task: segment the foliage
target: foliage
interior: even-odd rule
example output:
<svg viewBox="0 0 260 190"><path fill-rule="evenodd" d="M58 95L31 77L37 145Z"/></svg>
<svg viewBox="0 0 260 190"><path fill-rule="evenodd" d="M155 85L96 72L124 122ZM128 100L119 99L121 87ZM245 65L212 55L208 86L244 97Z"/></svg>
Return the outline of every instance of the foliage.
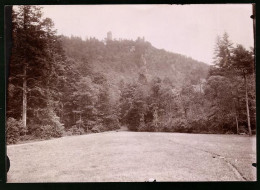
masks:
<svg viewBox="0 0 260 190"><path fill-rule="evenodd" d="M81 135L85 133L84 129L83 128L79 128L75 125L71 127L66 133L66 135Z"/></svg>
<svg viewBox="0 0 260 190"><path fill-rule="evenodd" d="M34 124L36 125L29 125L29 130L32 132L29 134L38 138L47 139L60 137L62 136L64 132L63 129L59 128L56 125L56 127L53 125L40 125Z"/></svg>
<svg viewBox="0 0 260 190"><path fill-rule="evenodd" d="M6 122L6 140L7 144L14 144L19 141L20 137L20 136L24 135L24 134L26 131L21 120L17 120L13 118L9 117Z"/></svg>
<svg viewBox="0 0 260 190"><path fill-rule="evenodd" d="M218 36L217 39L215 50L215 57L214 63L220 68L226 69L230 68L231 64L231 56L233 47L231 46L234 45L230 42L229 37L229 35L225 32L222 37L222 38Z"/></svg>
<svg viewBox="0 0 260 190"><path fill-rule="evenodd" d="M190 129L190 128L188 124L186 119L182 118L175 118L177 119L173 119L171 123L172 127L172 132L192 132L188 130Z"/></svg>
<svg viewBox="0 0 260 190"><path fill-rule="evenodd" d="M235 133L249 125L254 130L256 118L254 68L254 57L252 51L248 51L241 45L234 47L230 41L227 33L217 39L215 50L214 66L210 66L181 55L154 48L150 43L140 38L134 41L125 39L101 41L95 38L82 39L74 36L68 37L56 35L53 22L48 18L42 18L41 7L25 5L13 11L13 41L12 54L10 62L10 73L8 81L7 126L8 143L15 143L25 132L29 135L44 139L62 136L64 132L68 135L84 134L86 132L100 132L118 129L122 125L126 125L132 131L206 133ZM21 127L21 115L26 126Z"/></svg>
<svg viewBox="0 0 260 190"><path fill-rule="evenodd" d="M91 130L91 132L96 133L107 131L106 125L105 127L101 122L100 124L96 124Z"/></svg>
<svg viewBox="0 0 260 190"><path fill-rule="evenodd" d="M230 131L238 133L243 126L247 124L249 133L251 132L251 127L255 128L255 92L254 88L255 84L254 79L254 56L252 51L246 50L243 46L239 45L234 48L228 38L228 35L225 33L222 38L218 38L216 46L216 50L215 65L210 70L206 87L205 86L206 98L210 101L209 118L213 128L219 128L220 131Z"/></svg>
<svg viewBox="0 0 260 190"><path fill-rule="evenodd" d="M162 124L171 117L183 117L182 100L178 97L183 81L191 82L196 86L202 77L206 77L208 67L204 64L183 56L154 48L151 44L138 37L137 41L127 40L114 40L102 42L94 38L89 38L83 41L80 37L71 36L70 38L63 36L62 39L64 49L68 58L73 61L74 69L79 75L89 79L80 85L81 76L72 83L75 88L70 90L74 92L72 98L64 97L68 101L64 103L67 117L66 116L65 127L68 128L73 124L74 117L80 118L72 114L72 110L83 110L81 116L85 126L96 131L111 130L119 127L119 121L121 125L127 125L130 130L137 131L161 131ZM95 99L89 99L92 95ZM113 117L114 122L110 121ZM86 103L88 106L83 107ZM83 95L88 93L88 96Z"/></svg>
<svg viewBox="0 0 260 190"><path fill-rule="evenodd" d="M102 122L104 126L107 126L107 130L113 130L118 129L120 128L120 124L118 120L117 116L113 115L110 115L108 116L104 118L103 117L103 122Z"/></svg>
<svg viewBox="0 0 260 190"><path fill-rule="evenodd" d="M34 131L35 127L28 127L31 126L41 126L39 130L45 132L36 132L45 136L49 136L60 137L63 131L63 127L59 120L58 111L56 108L59 103L61 96L58 88L64 83L63 72L65 59L59 38L55 33L54 25L51 19L42 17L41 7L37 6L31 6L23 5L13 10L13 34L13 40L12 53L10 63L10 72L8 84L9 94L8 93L7 112L7 116L19 120L22 114L24 126L31 135ZM50 132L45 131L50 129Z"/></svg>

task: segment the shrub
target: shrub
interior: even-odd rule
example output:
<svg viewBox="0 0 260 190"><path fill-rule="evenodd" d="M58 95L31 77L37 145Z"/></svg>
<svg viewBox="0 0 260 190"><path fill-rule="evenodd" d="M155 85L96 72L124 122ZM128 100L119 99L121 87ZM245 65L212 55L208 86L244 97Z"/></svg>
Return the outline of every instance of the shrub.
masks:
<svg viewBox="0 0 260 190"><path fill-rule="evenodd" d="M73 134L69 129L68 131L64 131L63 136L72 136Z"/></svg>
<svg viewBox="0 0 260 190"><path fill-rule="evenodd" d="M60 126L47 124L48 125L42 125L36 124L32 125L32 124L28 126L29 130L30 130L31 134L32 135L38 138L46 139L50 139L52 137L56 137L54 138L60 137L62 136L64 131L63 129L63 125Z"/></svg>
<svg viewBox="0 0 260 190"><path fill-rule="evenodd" d="M171 132L171 128L166 125L165 124L161 130L163 132Z"/></svg>
<svg viewBox="0 0 260 190"><path fill-rule="evenodd" d="M175 118L177 119L173 119L172 124L172 130L175 132L188 132L192 129L191 128L188 123L186 119L182 118Z"/></svg>
<svg viewBox="0 0 260 190"><path fill-rule="evenodd" d="M139 126L137 128L138 131L147 131L147 126L144 122L140 122Z"/></svg>
<svg viewBox="0 0 260 190"><path fill-rule="evenodd" d="M97 133L106 131L106 129L102 124L98 124L91 129L91 130L93 133Z"/></svg>
<svg viewBox="0 0 260 190"><path fill-rule="evenodd" d="M246 126L244 125L240 126L239 127L239 133L243 133L248 134L248 130Z"/></svg>
<svg viewBox="0 0 260 190"><path fill-rule="evenodd" d="M42 111L40 117L38 118L34 118L34 120L31 120L30 124L28 124L28 132L36 137L41 138L62 137L61 136L63 135L64 131L64 127L59 118L54 112L52 109L47 109Z"/></svg>
<svg viewBox="0 0 260 190"><path fill-rule="evenodd" d="M7 121L6 131L7 139L6 137L7 144L14 144L19 141L21 135L23 135L26 131L21 120L17 120L13 118L8 118Z"/></svg>
<svg viewBox="0 0 260 190"><path fill-rule="evenodd" d="M64 125L57 120L53 121L52 120L53 124L52 126L53 126L52 130L53 128L52 132L53 130L52 136L55 137L61 137L64 131Z"/></svg>
<svg viewBox="0 0 260 190"><path fill-rule="evenodd" d="M53 137L54 131L54 127L53 127L50 125L43 125L45 126L41 126L39 132L40 130L40 137L44 139L48 139L52 137Z"/></svg>
<svg viewBox="0 0 260 190"><path fill-rule="evenodd" d="M91 131L91 132L96 133L97 133L101 132L99 128L99 127L96 126L92 128Z"/></svg>
<svg viewBox="0 0 260 190"><path fill-rule="evenodd" d="M84 122L84 126L83 126L85 131L88 132L90 130L91 132L91 129L95 127L97 123L97 121L88 120Z"/></svg>
<svg viewBox="0 0 260 190"><path fill-rule="evenodd" d="M102 123L104 127L108 129L106 130L112 130L119 129L120 127L119 121L117 117L118 116L112 115L110 116L108 116L104 118Z"/></svg>
<svg viewBox="0 0 260 190"><path fill-rule="evenodd" d="M191 127L187 121L186 118L172 118L164 122L159 123L159 127L160 131L167 132L191 132L192 128Z"/></svg>
<svg viewBox="0 0 260 190"><path fill-rule="evenodd" d="M81 135L85 133L84 129L83 128L79 128L75 125L73 126L71 126L73 127L69 129L68 132L69 135Z"/></svg>
<svg viewBox="0 0 260 190"><path fill-rule="evenodd" d="M172 132L173 131L172 128L172 119L167 119L169 120L165 121L162 122L162 126L161 131L164 132Z"/></svg>
<svg viewBox="0 0 260 190"><path fill-rule="evenodd" d="M45 125L41 126L37 125L37 127L34 131L33 134L36 138L37 137L44 139L50 139L52 137L61 137L63 133L63 130L62 130L56 126L52 125Z"/></svg>
<svg viewBox="0 0 260 190"><path fill-rule="evenodd" d="M208 122L206 118L200 117L201 118L192 119L191 118L188 122L191 128L191 132L200 133L206 133L210 131L210 128L208 126Z"/></svg>
<svg viewBox="0 0 260 190"><path fill-rule="evenodd" d="M148 122L146 125L146 131L151 132L155 132L156 131L156 127L154 123L152 122Z"/></svg>
<svg viewBox="0 0 260 190"><path fill-rule="evenodd" d="M137 131L138 129L139 123L140 125L141 114L140 114L138 109L137 108L133 108L127 113L126 120L127 126L130 131Z"/></svg>
<svg viewBox="0 0 260 190"><path fill-rule="evenodd" d="M36 136L30 135L25 135L21 136L19 140L22 141L31 141L36 139L38 139L34 137Z"/></svg>
<svg viewBox="0 0 260 190"><path fill-rule="evenodd" d="M28 134L32 134L30 135L34 136L38 138L41 137L42 129L41 128L42 126L38 124L29 124L28 127Z"/></svg>

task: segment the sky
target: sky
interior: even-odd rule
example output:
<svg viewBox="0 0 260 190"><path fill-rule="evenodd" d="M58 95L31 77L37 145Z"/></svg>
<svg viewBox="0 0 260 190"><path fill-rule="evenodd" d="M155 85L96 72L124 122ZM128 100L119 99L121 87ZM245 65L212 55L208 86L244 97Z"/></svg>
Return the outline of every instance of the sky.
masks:
<svg viewBox="0 0 260 190"><path fill-rule="evenodd" d="M250 17L252 14L252 4L230 4L206 5L202 5L52 5L42 6L43 16L51 18L53 21L58 34L62 34L68 36L80 36L83 40L89 37L94 37L100 40L105 40L108 31L111 31L114 39L131 39L135 40L139 37L143 37L157 48L164 49L168 51L185 55L194 59L208 64L212 64L214 55L214 49L216 42L217 35L223 35L224 31L228 33L231 41L235 44L241 44L248 49L253 46L253 22Z"/></svg>

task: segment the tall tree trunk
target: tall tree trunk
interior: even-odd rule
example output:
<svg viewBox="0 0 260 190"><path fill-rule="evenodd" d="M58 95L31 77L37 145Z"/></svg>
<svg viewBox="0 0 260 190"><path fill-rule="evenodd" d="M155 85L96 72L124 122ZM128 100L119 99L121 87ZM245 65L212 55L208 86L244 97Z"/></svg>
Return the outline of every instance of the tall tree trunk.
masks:
<svg viewBox="0 0 260 190"><path fill-rule="evenodd" d="M234 100L233 98L234 111L235 113L235 118L236 124L237 134L239 134L239 130L238 119L238 118L237 114L238 116L237 111L237 106L235 101Z"/></svg>
<svg viewBox="0 0 260 190"><path fill-rule="evenodd" d="M26 130L27 128L27 96L27 59L26 57L28 52L26 52L26 48L24 48L23 51L25 58L24 57L23 74L23 95L22 112L22 121L25 128ZM27 30L26 23L28 22L26 12L26 6L24 6L23 9L23 28L25 32L25 37L24 42L26 45L27 41Z"/></svg>
<svg viewBox="0 0 260 190"><path fill-rule="evenodd" d="M27 80L26 76L27 72L26 73L27 67L26 63L23 68L23 76L24 74L23 79L23 98L22 113L22 119L24 127L27 128L26 124L27 116Z"/></svg>
<svg viewBox="0 0 260 190"><path fill-rule="evenodd" d="M248 98L248 94L247 83L247 79L245 74L244 76L245 82L246 96L246 104L247 114L248 128L249 134L251 137L252 133L251 129L250 116L249 109Z"/></svg>
<svg viewBox="0 0 260 190"><path fill-rule="evenodd" d="M237 112L235 116L236 121L237 133L238 135L239 133L239 127L238 123Z"/></svg>

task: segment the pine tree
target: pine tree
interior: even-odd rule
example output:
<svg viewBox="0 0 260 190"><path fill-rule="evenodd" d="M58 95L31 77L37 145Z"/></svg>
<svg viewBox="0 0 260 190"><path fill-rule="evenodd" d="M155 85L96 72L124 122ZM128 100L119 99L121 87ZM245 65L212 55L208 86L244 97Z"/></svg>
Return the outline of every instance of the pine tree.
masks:
<svg viewBox="0 0 260 190"><path fill-rule="evenodd" d="M230 67L231 65L231 56L232 50L232 43L229 39L229 35L226 33L224 33L221 39L218 35L215 50L215 54L214 61L215 65L222 69L224 68L226 69Z"/></svg>
<svg viewBox="0 0 260 190"><path fill-rule="evenodd" d="M253 52L248 51L241 45L239 45L234 49L233 54L234 54L232 57L232 66L234 70L238 73L238 75L242 76L244 80L245 93L246 107L247 116L247 120L249 135L252 135L252 132L250 118L249 104L248 91L248 77L254 73L254 61Z"/></svg>
<svg viewBox="0 0 260 190"><path fill-rule="evenodd" d="M22 117L23 125L27 130L29 122L31 124L37 122L41 123L41 113L44 114L46 109L49 109L49 113L52 113L47 120L59 120L56 116L55 109L57 97L59 78L62 78L62 65L65 60L64 56L62 54L62 49L57 36L56 36L51 19L44 19L42 16L41 7L37 6L24 6L13 7L13 34L12 32L13 41L12 54L10 64L9 89L12 93L9 95L8 102L8 116L15 116L16 120ZM18 95L16 100L17 105L21 105L22 110L13 111L12 107L14 106L12 102L14 94ZM54 121L54 123L58 123L58 121Z"/></svg>

